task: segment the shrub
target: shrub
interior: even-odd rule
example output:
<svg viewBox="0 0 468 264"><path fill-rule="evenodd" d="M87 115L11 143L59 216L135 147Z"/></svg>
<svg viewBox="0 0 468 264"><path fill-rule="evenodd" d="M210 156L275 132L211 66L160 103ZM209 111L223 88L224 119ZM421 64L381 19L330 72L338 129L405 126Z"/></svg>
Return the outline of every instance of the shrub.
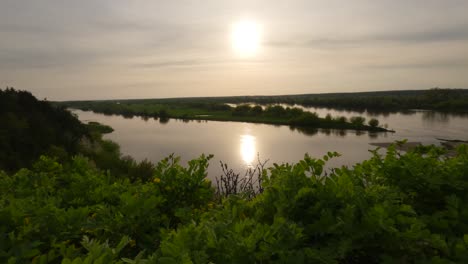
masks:
<svg viewBox="0 0 468 264"><path fill-rule="evenodd" d="M350 122L355 125L360 126L364 125L366 119L364 117L358 116L353 116L355 117L351 117Z"/></svg>
<svg viewBox="0 0 468 264"><path fill-rule="evenodd" d="M241 104L243 105L239 105L234 108L232 114L234 116L246 116L250 115L250 112L252 108L249 105L245 104Z"/></svg>
<svg viewBox="0 0 468 264"><path fill-rule="evenodd" d="M342 123L346 123L347 122L347 118L344 116L340 116L342 117L338 117L337 120L338 122Z"/></svg>
<svg viewBox="0 0 468 264"><path fill-rule="evenodd" d="M96 170L85 157L75 157L69 164L61 164L50 158L43 156L34 165L32 170L23 169L12 175L0 172L0 243L0 263L29 262L34 258L51 260L72 257L80 254L81 249L76 247L85 235L116 245L126 234L131 237L133 246L128 247L121 253L134 257L141 250L155 251L160 243L162 230L166 228L172 229L181 224L189 224L202 211L206 210L214 194L210 182L205 180L206 170L210 157L203 156L190 162L186 168L181 166L178 159L172 156L159 162L155 167L155 172L150 181L138 181L131 183L128 179L116 177L112 174Z"/></svg>
<svg viewBox="0 0 468 264"><path fill-rule="evenodd" d="M317 113L303 112L302 114L289 120L289 124L291 125L304 126L314 126L320 123L320 118L319 118Z"/></svg>
<svg viewBox="0 0 468 264"><path fill-rule="evenodd" d="M222 206L206 215L200 223L194 223L172 232L162 243L156 258L173 262L218 263L244 262L249 263L405 263L429 262L446 263L466 263L468 256L467 223L468 209L462 205L468 203L468 182L466 176L468 169L468 152L466 146L461 146L455 158L443 157L440 149L430 148L411 151L406 154L399 153L392 146L383 158L375 151L372 158L351 168L337 168L324 173L324 162L337 154L330 153L321 159L307 157L295 164L274 165L264 183L264 193L249 201L233 196L225 200Z"/></svg>
<svg viewBox="0 0 468 264"><path fill-rule="evenodd" d="M279 105L274 105L272 106L268 106L265 111L265 112L268 116L277 117L281 117L286 115L287 113L286 109Z"/></svg>
<svg viewBox="0 0 468 264"><path fill-rule="evenodd" d="M370 119L368 123L370 125L368 126L374 127L378 127L379 125L379 121L377 119L371 118L373 119Z"/></svg>
<svg viewBox="0 0 468 264"><path fill-rule="evenodd" d="M255 106L251 109L252 114L253 112L254 114L255 115L259 115L263 113L263 110L261 106L257 105Z"/></svg>
<svg viewBox="0 0 468 264"><path fill-rule="evenodd" d="M446 263L468 263L468 209L464 205L468 203L468 146L461 145L453 157L447 157L444 150L436 147L421 147L401 154L392 145L383 157L376 149L371 158L350 168L346 167L327 169L326 162L339 154L330 152L321 158L306 156L295 164L275 164L270 168L262 170L261 185L263 191L255 196L231 195L214 205L214 190L205 177L210 156L203 156L189 162L188 167L181 167L178 157L170 156L155 165L151 181L132 181L95 169L85 157L75 157L68 163L62 164L50 158L41 157L30 170L23 169L12 175L0 172L0 256L0 263L46 262L63 263L103 262L110 263L234 263L415 263L425 262Z"/></svg>

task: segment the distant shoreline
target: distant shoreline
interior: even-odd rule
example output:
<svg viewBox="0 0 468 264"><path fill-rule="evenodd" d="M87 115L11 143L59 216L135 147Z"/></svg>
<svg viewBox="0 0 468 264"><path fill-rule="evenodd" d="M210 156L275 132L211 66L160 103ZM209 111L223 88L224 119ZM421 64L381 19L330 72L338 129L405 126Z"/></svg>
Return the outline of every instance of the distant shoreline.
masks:
<svg viewBox="0 0 468 264"><path fill-rule="evenodd" d="M148 99L128 99L94 100L64 101L55 103L61 105L80 105L93 103L140 104L207 103L240 104L251 103L261 105L281 104L294 105L299 105L305 107L321 107L337 109L349 111L366 111L375 113L384 112L410 111L414 109L429 111L436 111L461 114L468 113L468 89L433 88L425 90L408 90L378 91L347 93L296 94L294 95L259 95L237 96L211 97L191 97Z"/></svg>

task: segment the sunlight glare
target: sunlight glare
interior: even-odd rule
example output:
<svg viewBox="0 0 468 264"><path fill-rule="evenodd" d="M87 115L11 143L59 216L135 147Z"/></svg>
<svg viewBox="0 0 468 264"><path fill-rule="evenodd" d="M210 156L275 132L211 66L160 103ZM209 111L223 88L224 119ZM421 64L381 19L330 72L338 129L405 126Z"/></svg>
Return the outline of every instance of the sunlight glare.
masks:
<svg viewBox="0 0 468 264"><path fill-rule="evenodd" d="M253 21L244 20L233 24L232 28L232 32L231 39L233 48L237 54L243 57L248 57L252 56L257 53L260 46L261 32L261 28L259 24Z"/></svg>
<svg viewBox="0 0 468 264"><path fill-rule="evenodd" d="M250 135L242 135L241 138L240 152L242 160L244 161L247 166L252 166L252 164L255 158L256 152L256 146L255 137Z"/></svg>

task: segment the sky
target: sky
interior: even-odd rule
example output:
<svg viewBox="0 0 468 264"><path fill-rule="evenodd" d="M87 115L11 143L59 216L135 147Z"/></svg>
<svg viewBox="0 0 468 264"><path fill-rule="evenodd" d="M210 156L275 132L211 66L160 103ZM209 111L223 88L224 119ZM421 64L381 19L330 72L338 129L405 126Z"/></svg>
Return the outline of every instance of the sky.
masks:
<svg viewBox="0 0 468 264"><path fill-rule="evenodd" d="M0 0L0 87L12 86L17 89L30 91L39 98L51 100L67 100L247 95L266 95L420 89L435 87L468 88L468 0L369 0L337 1L291 0L287 1L255 0L195 0L191 1L95 0ZM254 55L242 56L232 48L232 27L238 21L254 21L261 29L260 44Z"/></svg>

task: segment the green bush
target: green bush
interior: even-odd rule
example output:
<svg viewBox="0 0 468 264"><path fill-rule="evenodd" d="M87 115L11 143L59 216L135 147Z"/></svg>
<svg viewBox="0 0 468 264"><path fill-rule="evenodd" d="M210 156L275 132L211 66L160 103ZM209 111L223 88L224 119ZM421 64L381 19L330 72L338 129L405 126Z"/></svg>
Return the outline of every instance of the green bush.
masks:
<svg viewBox="0 0 468 264"><path fill-rule="evenodd" d="M172 229L181 224L190 223L198 214L208 209L208 205L213 197L213 189L210 183L205 180L207 163L210 157L202 156L198 159L190 161L187 168L180 166L177 158L170 157L156 164L155 172L150 181L131 182L127 179L115 176L95 169L85 157L75 157L69 164L60 164L52 159L43 156L34 165L32 170L23 169L12 175L0 174L0 263L11 261L25 262L44 255L66 257L57 247L75 247L71 256L80 254L83 250L79 245L84 236L112 243L118 243L124 235L132 238L132 247L127 247L122 254L133 257L142 250L155 251L159 246L162 230L166 228Z"/></svg>
<svg viewBox="0 0 468 264"><path fill-rule="evenodd" d="M247 104L243 104L236 106L232 111L232 115L235 116L250 116L254 114L256 112L252 112L252 107Z"/></svg>
<svg viewBox="0 0 468 264"><path fill-rule="evenodd" d="M468 147L462 144L454 157L447 157L442 149L434 147L422 147L400 154L393 145L384 156L376 150L371 158L350 168L346 167L326 169L326 161L339 155L331 152L319 159L306 156L296 164L275 164L263 172L262 181L263 192L250 200L233 194L216 204L211 183L205 179L210 155L190 161L187 167L180 166L178 157L170 156L152 167L152 177L133 181L124 177L96 169L86 157L76 157L66 163L60 163L51 158L41 157L31 169L23 169L11 175L0 172L0 263L7 263L155 263L436 263L468 263L468 257L468 178Z"/></svg>
<svg viewBox="0 0 468 264"><path fill-rule="evenodd" d="M355 125L360 126L364 125L365 122L365 118L360 116L355 116L350 118L350 122Z"/></svg>
<svg viewBox="0 0 468 264"><path fill-rule="evenodd" d="M293 125L304 126L315 126L321 122L321 121L317 114L316 113L304 112L302 114L289 120L289 124L295 126Z"/></svg>
<svg viewBox="0 0 468 264"><path fill-rule="evenodd" d="M368 126L374 127L378 127L379 125L379 121L377 119L373 118L371 119L370 119L368 123L370 125Z"/></svg>
<svg viewBox="0 0 468 264"><path fill-rule="evenodd" d="M334 169L324 174L324 162L336 154L330 153L322 159L313 159L307 156L296 164L275 165L265 177L264 192L251 201L233 198L227 200L217 209L206 214L202 221L172 232L162 244L157 254L161 259L169 259L174 262L215 263L373 263L421 263L425 262L448 263L466 263L468 259L468 209L464 206L468 201L468 174L468 149L463 145L455 158L442 157L440 149L433 148L423 151L416 151L401 155L393 146L383 158L376 151L371 159L355 166L351 169L346 167Z"/></svg>

